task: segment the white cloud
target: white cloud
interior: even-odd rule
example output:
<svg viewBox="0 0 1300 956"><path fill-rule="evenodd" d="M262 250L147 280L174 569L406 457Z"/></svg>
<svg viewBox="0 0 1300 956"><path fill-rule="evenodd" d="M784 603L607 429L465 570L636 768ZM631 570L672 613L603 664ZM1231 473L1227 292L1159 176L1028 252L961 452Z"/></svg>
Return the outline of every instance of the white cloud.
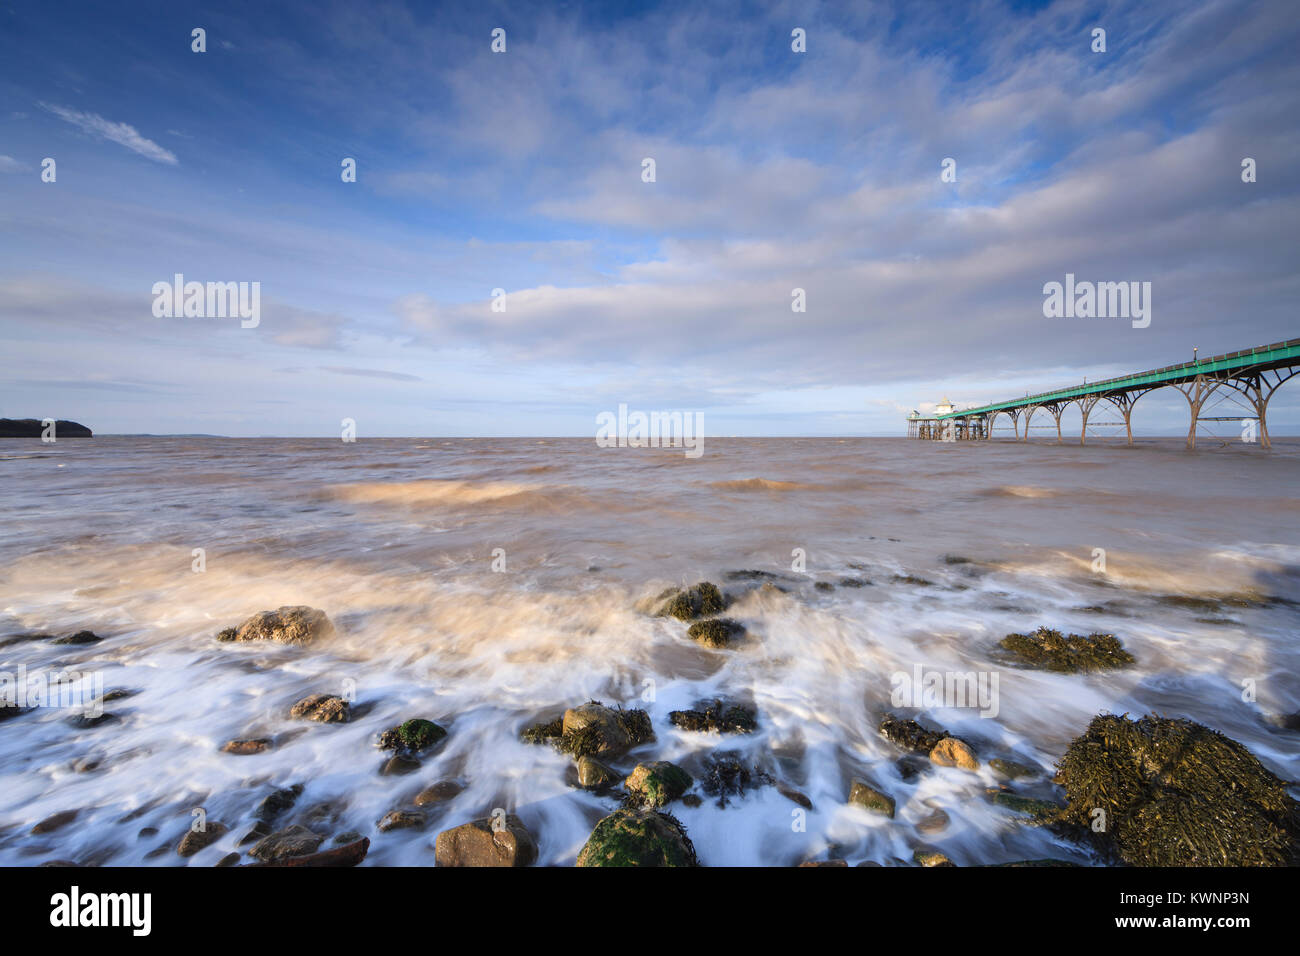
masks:
<svg viewBox="0 0 1300 956"><path fill-rule="evenodd" d="M67 122L90 134L119 144L149 159L169 165L178 165L178 159L173 153L141 135L134 127L126 123L113 122L97 114L83 112L41 102L40 106Z"/></svg>

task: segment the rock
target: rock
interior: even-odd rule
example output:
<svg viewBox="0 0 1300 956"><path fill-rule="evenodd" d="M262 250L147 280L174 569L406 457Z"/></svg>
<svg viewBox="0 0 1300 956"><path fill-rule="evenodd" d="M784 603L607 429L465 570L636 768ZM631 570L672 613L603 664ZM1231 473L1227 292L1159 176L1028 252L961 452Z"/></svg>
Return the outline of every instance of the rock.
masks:
<svg viewBox="0 0 1300 956"><path fill-rule="evenodd" d="M648 809L637 810L621 809L599 821L575 861L578 867L621 866L660 867L667 866L699 866L695 850L682 824L671 815Z"/></svg>
<svg viewBox="0 0 1300 956"><path fill-rule="evenodd" d="M405 752L399 752L387 760L380 769L380 774L384 776L395 775L405 775L420 769L421 763L419 759Z"/></svg>
<svg viewBox="0 0 1300 956"><path fill-rule="evenodd" d="M730 704L720 700L701 702L696 710L673 711L669 713L670 723L684 730L698 732L737 733L749 733L755 730L757 726L753 710L738 704Z"/></svg>
<svg viewBox="0 0 1300 956"><path fill-rule="evenodd" d="M80 810L69 810L53 814L34 825L30 832L34 834L41 834L53 832L74 821L79 814Z"/></svg>
<svg viewBox="0 0 1300 956"><path fill-rule="evenodd" d="M240 839L238 845L243 846L258 841L269 835L271 831L270 826L264 821L258 820L253 825L249 831Z"/></svg>
<svg viewBox="0 0 1300 956"><path fill-rule="evenodd" d="M1041 772L1038 768L1024 764L1000 758L995 758L989 761L990 767L1001 776L1007 779L1012 780L1028 777L1039 776Z"/></svg>
<svg viewBox="0 0 1300 956"><path fill-rule="evenodd" d="M323 611L305 606L282 606L274 611L264 611L249 618L236 628L223 630L218 636L218 640L240 642L262 640L268 640L286 644L305 645L334 633L334 627Z"/></svg>
<svg viewBox="0 0 1300 956"><path fill-rule="evenodd" d="M439 833L435 842L435 861L439 867L520 867L529 865L537 860L538 852L537 844L521 820L513 814L508 814L503 818L497 817L499 829L494 829L494 821L490 818L479 819Z"/></svg>
<svg viewBox="0 0 1300 956"><path fill-rule="evenodd" d="M879 725L880 734L902 749L921 754L929 755L941 741L950 735L945 731L929 731L915 721L900 718L892 714L885 714Z"/></svg>
<svg viewBox="0 0 1300 956"><path fill-rule="evenodd" d="M250 755L264 752L272 747L272 740L268 738L256 738L254 739L233 739L224 744L221 748L221 752L237 755Z"/></svg>
<svg viewBox="0 0 1300 956"><path fill-rule="evenodd" d="M1086 637L1074 634L1064 636L1058 631L1041 626L1031 635L1010 633L999 643L999 647L1008 652L1018 663L1031 668L1063 673L1086 673L1121 668L1134 664L1136 659L1124 650L1119 640L1112 635L1095 633Z"/></svg>
<svg viewBox="0 0 1300 956"><path fill-rule="evenodd" d="M176 852L183 857L191 856L215 842L228 831L228 827L222 823L209 821L202 830L192 829L186 832L176 848Z"/></svg>
<svg viewBox="0 0 1300 956"><path fill-rule="evenodd" d="M119 722L120 718L112 713L105 712L100 714L94 714L84 713L73 716L66 722L71 726L77 729L88 730Z"/></svg>
<svg viewBox="0 0 1300 956"><path fill-rule="evenodd" d="M645 741L654 738L648 715L642 710L613 710L593 700L578 707L565 710L562 721L562 734L558 747L575 756L616 756Z"/></svg>
<svg viewBox="0 0 1300 956"><path fill-rule="evenodd" d="M688 793L681 798L682 805L692 808L696 808L702 805L703 801L702 797L697 794L692 794Z"/></svg>
<svg viewBox="0 0 1300 956"><path fill-rule="evenodd" d="M83 645L97 643L103 639L88 630L82 630L72 635L55 639L51 643L58 645Z"/></svg>
<svg viewBox="0 0 1300 956"><path fill-rule="evenodd" d="M413 718L398 726L387 730L382 733L379 740L379 749L418 752L437 743L447 736L447 731L437 723L421 718Z"/></svg>
<svg viewBox="0 0 1300 956"><path fill-rule="evenodd" d="M978 770L979 764L971 747L959 738L949 736L938 742L929 754L932 762L938 765L948 767L957 767L965 770L974 771Z"/></svg>
<svg viewBox="0 0 1300 956"><path fill-rule="evenodd" d="M860 780L853 780L851 786L849 797L849 803L857 805L873 812L882 814L891 818L895 816L896 803L894 799L881 791Z"/></svg>
<svg viewBox="0 0 1300 956"><path fill-rule="evenodd" d="M682 796L693 784L693 778L678 766L666 761L638 764L623 783L636 804L649 807L661 807Z"/></svg>
<svg viewBox="0 0 1300 956"><path fill-rule="evenodd" d="M943 832L949 825L950 817L944 810L937 808L928 815L917 822L916 827L919 832L931 835Z"/></svg>
<svg viewBox="0 0 1300 956"><path fill-rule="evenodd" d="M898 759L895 763L895 767L903 781L908 782L914 779L931 766L928 756L924 758L913 755L909 755Z"/></svg>
<svg viewBox="0 0 1300 956"><path fill-rule="evenodd" d="M357 831L351 830L338 834L333 841L336 844L348 844L356 842L362 838L362 834Z"/></svg>
<svg viewBox="0 0 1300 956"><path fill-rule="evenodd" d="M416 806L421 807L433 805L451 800L464 791L464 786L455 781L443 781L432 785L424 789L415 797L414 802Z"/></svg>
<svg viewBox="0 0 1300 956"><path fill-rule="evenodd" d="M140 829L137 835L137 839L146 839L155 836L159 833L159 828L151 826L147 826Z"/></svg>
<svg viewBox="0 0 1300 956"><path fill-rule="evenodd" d="M687 633L688 637L700 644L713 648L723 648L738 639L746 633L744 627L733 620L724 618L712 618L694 623L688 629Z"/></svg>
<svg viewBox="0 0 1300 956"><path fill-rule="evenodd" d="M817 590L824 591L831 591L834 589L834 585L829 582L823 581L818 581L813 585Z"/></svg>
<svg viewBox="0 0 1300 956"><path fill-rule="evenodd" d="M44 436L46 427L43 420L33 419L18 419L0 418L0 438L40 438ZM66 420L55 420L53 437L57 440L69 437L93 437L92 430L77 422Z"/></svg>
<svg viewBox="0 0 1300 956"><path fill-rule="evenodd" d="M427 817L423 812L406 810L393 810L386 814L377 824L379 830L383 832L398 829L423 829L427 822Z"/></svg>
<svg viewBox="0 0 1300 956"><path fill-rule="evenodd" d="M865 579L852 577L844 577L839 580L839 586L850 588L862 588L871 585L871 582Z"/></svg>
<svg viewBox="0 0 1300 956"><path fill-rule="evenodd" d="M256 814L258 819L267 823L272 823L279 816L293 807L304 790L303 784L295 784L290 787L277 790L265 797L257 807Z"/></svg>
<svg viewBox="0 0 1300 956"><path fill-rule="evenodd" d="M340 697L324 694L313 694L295 703L291 709L290 715L297 718L304 718L319 722L346 722L349 718L350 703Z"/></svg>
<svg viewBox="0 0 1300 956"><path fill-rule="evenodd" d="M834 860L806 861L798 864L798 868L835 867L848 867L847 861L839 858Z"/></svg>
<svg viewBox="0 0 1300 956"><path fill-rule="evenodd" d="M924 867L950 867L956 865L944 854L936 849L928 847L917 847L913 854L913 861L918 865Z"/></svg>
<svg viewBox="0 0 1300 956"><path fill-rule="evenodd" d="M294 825L285 829L274 832L260 840L250 851L252 856L265 862L277 862L293 857L303 856L314 853L325 838L300 825Z"/></svg>
<svg viewBox="0 0 1300 956"><path fill-rule="evenodd" d="M252 865L262 867L345 867L354 866L363 861L367 853L370 842L368 838L363 838L346 845L330 850L298 856L285 857Z"/></svg>
<svg viewBox="0 0 1300 956"><path fill-rule="evenodd" d="M620 775L613 768L591 756L583 756L577 760L577 773L579 786L588 789L601 789L616 785L620 780Z"/></svg>
<svg viewBox="0 0 1300 956"><path fill-rule="evenodd" d="M1028 798L1004 791L993 794L992 801L995 805L1003 806L1016 812L1026 814L1034 819L1035 824L1041 824L1051 822L1059 816L1063 808L1058 805L1048 801Z"/></svg>
<svg viewBox="0 0 1300 956"><path fill-rule="evenodd" d="M781 795L786 797L805 809L812 810L813 806L811 799L804 794L782 783L777 783L777 790Z"/></svg>
<svg viewBox="0 0 1300 956"><path fill-rule="evenodd" d="M1106 812L1106 830L1091 835L1104 851L1133 866L1293 866L1300 862L1300 806L1287 792L1287 784L1269 771L1241 744L1196 722L1147 716L1133 722L1124 716L1095 716L1084 733L1070 744L1058 765L1057 782L1064 785L1069 804L1062 819L1083 828L1091 825L1096 807Z"/></svg>
<svg viewBox="0 0 1300 956"><path fill-rule="evenodd" d="M214 866L220 868L237 866L241 858L239 852L232 852L222 857Z"/></svg>
<svg viewBox="0 0 1300 956"><path fill-rule="evenodd" d="M660 595L660 606L656 612L658 616L671 616L683 621L687 621L718 614L725 610L726 601L717 586L709 582L701 582L691 589L671 589Z"/></svg>

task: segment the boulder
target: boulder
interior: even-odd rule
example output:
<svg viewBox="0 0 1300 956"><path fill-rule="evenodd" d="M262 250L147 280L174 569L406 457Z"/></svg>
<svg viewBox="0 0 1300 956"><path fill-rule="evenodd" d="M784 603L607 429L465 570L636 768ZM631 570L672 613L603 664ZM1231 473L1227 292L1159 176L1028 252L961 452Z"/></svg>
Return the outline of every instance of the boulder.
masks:
<svg viewBox="0 0 1300 956"><path fill-rule="evenodd" d="M334 627L323 611L305 606L282 606L276 610L260 612L247 619L236 628L227 628L218 635L218 640L239 642L265 640L286 644L305 645L334 633Z"/></svg>
<svg viewBox="0 0 1300 956"><path fill-rule="evenodd" d="M341 697L319 693L309 696L295 703L290 710L290 716L307 719L319 722L345 722L349 719L350 703Z"/></svg>
<svg viewBox="0 0 1300 956"><path fill-rule="evenodd" d="M578 707L565 710L562 721L562 733L559 744L561 749L576 756L616 756L636 745L654 737L647 712L639 710L613 710L593 700Z"/></svg>
<svg viewBox="0 0 1300 956"><path fill-rule="evenodd" d="M699 866L694 848L683 825L671 815L648 809L621 809L599 821L575 861L578 867L621 866L654 867Z"/></svg>
<svg viewBox="0 0 1300 956"><path fill-rule="evenodd" d="M990 767L999 775L1009 780L1014 780L1029 777L1038 776L1042 773L1038 768L1002 758L995 758L989 761Z"/></svg>
<svg viewBox="0 0 1300 956"><path fill-rule="evenodd" d="M966 743L958 738L950 736L939 741L931 751L929 756L932 762L938 765L948 767L957 767L965 770L974 771L978 770L979 764L971 747Z"/></svg>
<svg viewBox="0 0 1300 956"><path fill-rule="evenodd" d="M272 833L258 841L250 851L252 856L264 862L278 862L294 857L304 856L315 853L325 838L300 825L294 825Z"/></svg>
<svg viewBox="0 0 1300 956"><path fill-rule="evenodd" d="M413 718L380 734L378 745L380 749L418 752L434 745L447 736L447 731L439 725L427 719Z"/></svg>
<svg viewBox="0 0 1300 956"><path fill-rule="evenodd" d="M588 789L601 789L613 786L620 781L620 776L617 771L592 756L581 756L577 762L577 777L579 786Z"/></svg>
<svg viewBox="0 0 1300 956"><path fill-rule="evenodd" d="M693 778L678 766L666 761L638 764L623 782L633 802L646 807L661 807L682 796L693 784Z"/></svg>
<svg viewBox="0 0 1300 956"><path fill-rule="evenodd" d="M222 823L209 821L200 831L192 829L186 832L176 848L176 852L182 857L187 857L191 856L215 842L228 831L228 827Z"/></svg>
<svg viewBox="0 0 1300 956"><path fill-rule="evenodd" d="M237 755L251 755L263 752L272 748L272 740L268 738L247 738L230 740L222 746L221 751L225 753Z"/></svg>
<svg viewBox="0 0 1300 956"><path fill-rule="evenodd" d="M891 818L895 816L896 804L893 798L872 786L860 780L854 780L851 785L849 797L849 803L862 807L870 811L881 814Z"/></svg>
<svg viewBox="0 0 1300 956"><path fill-rule="evenodd" d="M443 781L429 786L416 795L414 802L416 806L421 807L433 805L451 800L461 793L464 789L463 785L455 781Z"/></svg>
<svg viewBox="0 0 1300 956"><path fill-rule="evenodd" d="M377 828L384 832L397 829L423 829L427 822L427 817L422 811L398 810L391 811L378 821Z"/></svg>
<svg viewBox="0 0 1300 956"><path fill-rule="evenodd" d="M439 867L520 867L529 865L537 860L538 852L536 841L518 817L508 813L495 824L493 818L483 818L439 833L435 842L435 861Z"/></svg>
<svg viewBox="0 0 1300 956"><path fill-rule="evenodd" d="M55 639L51 643L57 645L84 645L98 643L103 639L92 632L88 630L82 630L71 635Z"/></svg>

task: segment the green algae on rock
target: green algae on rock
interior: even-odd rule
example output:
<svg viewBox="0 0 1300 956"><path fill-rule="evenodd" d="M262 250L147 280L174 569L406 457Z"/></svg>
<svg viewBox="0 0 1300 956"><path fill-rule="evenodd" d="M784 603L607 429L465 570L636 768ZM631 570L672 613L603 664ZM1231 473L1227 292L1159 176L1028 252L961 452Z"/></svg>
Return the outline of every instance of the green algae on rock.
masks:
<svg viewBox="0 0 1300 956"><path fill-rule="evenodd" d="M999 643L999 647L1008 652L1020 663L1031 668L1063 673L1085 673L1122 668L1136 663L1136 659L1124 649L1121 643L1114 635L1095 633L1085 637L1077 634L1062 635L1059 631L1040 626L1032 635L1016 633L1008 635Z"/></svg>
<svg viewBox="0 0 1300 956"><path fill-rule="evenodd" d="M1189 720L1147 716L1135 721L1124 716L1098 715L1069 746L1058 764L1057 782L1064 785L1069 804L1061 819L1090 829L1098 808L1105 812L1105 830L1087 831L1106 853L1134 866L1261 866L1296 865L1300 860L1300 806L1287 792L1286 783L1267 770L1244 746L1216 731Z"/></svg>
<svg viewBox="0 0 1300 956"><path fill-rule="evenodd" d="M1041 825L1053 822L1060 817L1063 807L1049 801L1029 798L1006 791L999 791L991 797L994 804L1028 816L1032 819L1033 825Z"/></svg>
<svg viewBox="0 0 1300 956"><path fill-rule="evenodd" d="M649 809L621 809L599 821L577 857L576 866L584 867L690 867L699 865L695 850L683 824L672 815Z"/></svg>
<svg viewBox="0 0 1300 956"><path fill-rule="evenodd" d="M882 814L892 819L895 815L896 803L893 798L874 787L860 780L853 780L851 786L848 802L873 812Z"/></svg>
<svg viewBox="0 0 1300 956"><path fill-rule="evenodd" d="M624 782L631 805L658 808L664 806L683 795L694 783L693 778L681 768L667 761L657 761L638 764Z"/></svg>
<svg viewBox="0 0 1300 956"><path fill-rule="evenodd" d="M413 718L396 727L384 731L380 736L378 743L379 748L385 750L398 750L416 752L423 750L437 743L447 736L446 729L427 719Z"/></svg>

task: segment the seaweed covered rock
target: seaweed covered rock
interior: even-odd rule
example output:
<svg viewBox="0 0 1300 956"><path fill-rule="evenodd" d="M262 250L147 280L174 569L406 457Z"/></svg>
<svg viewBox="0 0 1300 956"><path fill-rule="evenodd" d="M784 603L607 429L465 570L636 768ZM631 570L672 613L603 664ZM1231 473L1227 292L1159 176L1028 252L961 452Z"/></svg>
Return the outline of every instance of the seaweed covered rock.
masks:
<svg viewBox="0 0 1300 956"><path fill-rule="evenodd" d="M745 634L745 628L735 621L727 618L711 618L693 623L688 629L687 634L689 638L705 646L713 648L724 648Z"/></svg>
<svg viewBox="0 0 1300 956"><path fill-rule="evenodd" d="M537 843L520 819L512 813L494 818L483 818L439 833L435 842L435 859L438 867L525 867L536 861L538 854Z"/></svg>
<svg viewBox="0 0 1300 956"><path fill-rule="evenodd" d="M566 710L562 720L562 733L558 745L561 750L577 757L589 755L617 755L654 737L648 714L642 710L626 710L609 708L596 701L591 701L583 705Z"/></svg>
<svg viewBox="0 0 1300 956"><path fill-rule="evenodd" d="M413 718L396 727L384 731L380 736L378 743L379 749L418 752L434 745L446 737L447 731L439 725L426 719Z"/></svg>
<svg viewBox="0 0 1300 956"><path fill-rule="evenodd" d="M726 608L726 600L717 586L709 582L702 582L690 589L671 589L660 595L658 608L656 612L657 616L670 616L684 621L688 621L721 613Z"/></svg>
<svg viewBox="0 0 1300 956"><path fill-rule="evenodd" d="M693 778L683 769L667 761L657 761L638 764L624 782L631 804L647 807L661 807L682 796L693 784Z"/></svg>
<svg viewBox="0 0 1300 956"><path fill-rule="evenodd" d="M704 771L700 784L701 790L711 797L715 797L719 808L726 808L728 797L743 797L747 788L757 788L774 782L770 775L759 769L752 769L739 759L739 755L733 752L723 752L709 755L704 764ZM780 792L801 805L811 810L811 801L805 796L785 786Z"/></svg>
<svg viewBox="0 0 1300 956"><path fill-rule="evenodd" d="M998 645L1021 664L1031 668L1063 673L1085 673L1122 668L1135 663L1135 658L1124 649L1120 641L1114 635L1095 633L1086 637L1074 634L1064 635L1055 630L1040 626L1032 635L1018 633L1007 635Z"/></svg>
<svg viewBox="0 0 1300 956"><path fill-rule="evenodd" d="M1057 782L1064 786L1069 803L1062 819L1082 827L1092 824L1095 807L1106 811L1106 830L1093 835L1104 848L1128 864L1143 866L1233 866L1296 865L1300 860L1300 808L1286 791L1285 783L1270 772L1241 744L1196 722L1147 716L1133 722L1125 716L1100 715L1071 743L1058 765Z"/></svg>
<svg viewBox="0 0 1300 956"><path fill-rule="evenodd" d="M925 728L915 721L898 717L892 714L884 714L878 728L881 735L904 750L929 756L939 743L950 736L946 731L932 731Z"/></svg>
<svg viewBox="0 0 1300 956"><path fill-rule="evenodd" d="M1049 801L1029 798L1007 791L999 791L992 796L992 802L996 805L1001 806L1030 817L1032 822L1037 825L1053 822L1059 817L1063 808Z"/></svg>
<svg viewBox="0 0 1300 956"><path fill-rule="evenodd" d="M669 722L683 730L699 732L738 733L751 733L757 728L755 714L752 709L739 704L728 703L721 700L700 702L694 710L673 711L669 713Z"/></svg>
<svg viewBox="0 0 1300 956"><path fill-rule="evenodd" d="M526 727L519 736L526 743L549 743L557 749L578 758L586 756L617 756L631 748L654 738L653 728L648 714L643 710L626 710L607 707L594 699L580 706L567 709L561 717Z"/></svg>
<svg viewBox="0 0 1300 956"><path fill-rule="evenodd" d="M282 606L276 610L260 612L247 619L236 628L228 628L218 633L218 640L238 642L265 640L288 644L305 645L334 633L334 627L323 611L305 606Z"/></svg>
<svg viewBox="0 0 1300 956"><path fill-rule="evenodd" d="M648 809L637 810L622 809L600 820L577 857L576 865L580 867L686 867L699 865L694 848L681 822L671 815Z"/></svg>

